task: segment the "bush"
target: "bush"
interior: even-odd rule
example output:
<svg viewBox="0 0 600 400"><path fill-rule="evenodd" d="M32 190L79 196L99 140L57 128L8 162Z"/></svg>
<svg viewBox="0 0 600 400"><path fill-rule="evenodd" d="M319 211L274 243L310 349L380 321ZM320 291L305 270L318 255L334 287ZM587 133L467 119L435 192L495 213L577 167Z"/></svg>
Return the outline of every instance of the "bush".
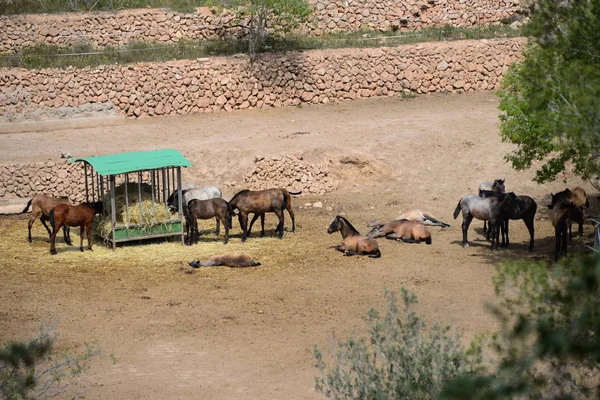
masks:
<svg viewBox="0 0 600 400"><path fill-rule="evenodd" d="M369 311L366 321L370 326L369 339L352 337L345 342L332 337L331 352L328 358L315 346L314 353L317 367L322 375L316 378L316 389L331 399L429 399L436 398L446 382L459 376L471 375L478 371L481 365L481 355L479 346L474 346L468 351L463 347L460 335L451 332L449 327L443 327L436 323L430 328L411 308L417 301L416 297L401 287L401 297L404 308L399 311L395 293L386 291L387 309L384 315L375 310Z"/></svg>
<svg viewBox="0 0 600 400"><path fill-rule="evenodd" d="M54 346L58 338L57 334L48 333L47 329L41 328L38 336L26 342L13 342L5 344L0 349L0 399L28 399L65 398L81 398L81 393L76 393L71 387L73 378L80 375L89 368L90 360L95 357L102 356L102 351L97 343L85 344L85 350L80 354L59 353Z"/></svg>

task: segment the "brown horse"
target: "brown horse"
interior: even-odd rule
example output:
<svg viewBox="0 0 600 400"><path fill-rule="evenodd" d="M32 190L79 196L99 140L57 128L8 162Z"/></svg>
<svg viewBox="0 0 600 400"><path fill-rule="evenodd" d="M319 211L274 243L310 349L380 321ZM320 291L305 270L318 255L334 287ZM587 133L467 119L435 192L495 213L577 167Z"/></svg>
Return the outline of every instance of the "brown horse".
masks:
<svg viewBox="0 0 600 400"><path fill-rule="evenodd" d="M400 240L407 243L419 243L423 241L427 244L432 244L431 233L422 223L405 219L390 221L389 223L376 226L366 235L370 238L385 237L388 239Z"/></svg>
<svg viewBox="0 0 600 400"><path fill-rule="evenodd" d="M229 202L233 210L238 209L239 211L238 217L242 231L242 242L245 242L249 234L248 223L248 215L251 213L255 214L250 227L258 217L262 216L262 235L264 235L264 214L267 212L274 212L280 220L277 226L278 236L281 240L283 236L284 226L284 215L283 211L287 209L292 221L292 232L295 232L295 219L291 204L291 195L300 194L286 191L288 190L277 188L256 191L243 190L235 194Z"/></svg>
<svg viewBox="0 0 600 400"><path fill-rule="evenodd" d="M578 234L581 236L583 235L583 225L584 217L583 219L584 207L589 209L589 202L587 198L587 195L584 189L580 187L576 187L571 190L567 188L563 191L556 194L551 194L551 203L548 207L552 209L554 205L560 202L565 202L567 203L572 202L575 206L580 208L581 214L582 215L581 222L579 222ZM572 224L573 223L569 222L569 237L572 241Z"/></svg>
<svg viewBox="0 0 600 400"><path fill-rule="evenodd" d="M559 253L563 251L566 256L567 252L567 229L570 225L572 220L581 224L583 223L583 214L581 208L572 202L565 202L561 201L553 205L551 215L552 223L555 229L555 261L558 260Z"/></svg>
<svg viewBox="0 0 600 400"><path fill-rule="evenodd" d="M60 198L56 198L40 194L37 194L29 201L21 213L26 213L31 206L32 215L28 223L28 239L29 243L32 243L31 229L33 224L38 217L46 229L50 237L51 231L46 222L49 221L49 214L51 210L59 204L71 204L68 197L64 196ZM63 234L65 243L72 245L69 233L69 227L65 225L63 228Z"/></svg>
<svg viewBox="0 0 600 400"><path fill-rule="evenodd" d="M50 211L49 219L53 228L50 239L51 243L50 254L56 254L55 242L56 234L64 224L73 227L80 226L80 251L84 251L83 246L84 228L87 235L88 245L88 249L92 251L91 232L91 224L95 214L101 214L103 211L103 202L95 202L91 203L85 203L75 206L68 204L60 204Z"/></svg>
<svg viewBox="0 0 600 400"><path fill-rule="evenodd" d="M378 243L375 239L363 236L359 233L345 217L338 215L333 219L327 231L329 235L337 231L341 233L343 240L342 244L333 247L338 251L343 252L345 256L358 255L367 255L372 258L378 258L382 256L378 247Z"/></svg>
<svg viewBox="0 0 600 400"><path fill-rule="evenodd" d="M229 230L232 226L232 217L233 211L228 202L221 198L214 198L206 200L201 200L193 199L188 202L188 212L186 216L188 240L190 246L193 242L198 243L198 219L207 219L216 218L216 229L215 234L218 238L220 230L220 223L222 223L225 229L224 245L228 243L229 234Z"/></svg>
<svg viewBox="0 0 600 400"><path fill-rule="evenodd" d="M189 262L189 265L194 268L204 267L219 266L240 267L256 267L261 265L261 263L257 262L249 255L245 254L230 253L223 255L212 256L208 262L202 262L198 260L193 261Z"/></svg>

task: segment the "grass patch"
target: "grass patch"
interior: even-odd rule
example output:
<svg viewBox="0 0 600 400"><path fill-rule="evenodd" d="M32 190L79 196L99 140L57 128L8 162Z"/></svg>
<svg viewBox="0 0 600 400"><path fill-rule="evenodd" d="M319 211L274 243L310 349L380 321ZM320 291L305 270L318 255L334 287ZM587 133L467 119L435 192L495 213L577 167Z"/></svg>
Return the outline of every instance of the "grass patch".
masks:
<svg viewBox="0 0 600 400"><path fill-rule="evenodd" d="M153 62L215 56L224 56L247 52L247 42L242 40L198 41L183 40L176 44L162 44L147 42L136 42L120 48L111 47L96 49L90 44L65 47L42 45L25 49L18 53L0 55L0 67L37 69L48 68L85 67L112 64L130 64L140 62ZM259 52L272 52L277 53L318 49L354 48L371 48L425 42L516 37L520 36L521 32L504 25L481 28L464 28L446 27L438 29L429 29L418 33L378 32L358 32L328 35L320 37L300 36L281 38L269 37Z"/></svg>
<svg viewBox="0 0 600 400"><path fill-rule="evenodd" d="M19 14L54 13L90 11L114 11L122 9L151 8L166 8L174 11L183 12L192 12L198 7L207 5L207 0L0 0L0 15Z"/></svg>

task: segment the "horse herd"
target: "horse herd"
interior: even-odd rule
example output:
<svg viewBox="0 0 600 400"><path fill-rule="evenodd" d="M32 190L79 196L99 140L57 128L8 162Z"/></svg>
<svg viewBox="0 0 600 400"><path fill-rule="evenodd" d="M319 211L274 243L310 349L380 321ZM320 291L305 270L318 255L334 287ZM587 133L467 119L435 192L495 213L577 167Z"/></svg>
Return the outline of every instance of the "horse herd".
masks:
<svg viewBox="0 0 600 400"><path fill-rule="evenodd" d="M280 240L284 233L285 209L289 213L292 223L292 232L295 232L295 218L291 201L292 196L301 194L278 188L257 191L243 190L235 194L229 202L223 199L221 191L213 186L199 188L192 184L186 184L182 189L182 201L188 246L198 242L199 235L197 219L216 219L215 235L219 236L221 223L225 228L224 244L228 242L233 216L237 215L242 232L241 241L246 241L256 220L261 217L261 238L264 234L264 223L265 213L274 212L279 220L276 231ZM529 251L534 249L534 218L537 211L537 203L530 196L518 196L512 192L506 193L504 180L498 179L492 182L481 182L478 195L465 195L459 201L453 213L455 220L462 212L462 247L468 247L467 232L473 218L484 221L484 230L493 250L509 246L509 220L523 220L530 234ZM328 227L327 233L340 232L343 240L335 249L347 255L365 255L375 258L382 257L376 238L382 237L409 243L432 243L431 233L427 226L450 227L429 213L421 210L412 210L387 223L374 222L370 224L371 230L365 235L361 235L348 219L340 215L336 216ZM28 223L28 241L32 243L31 228L35 220L39 217L50 236L50 254L56 254L55 242L57 234L62 227L65 242L70 245L69 227L81 227L80 251L83 251L83 237L85 231L88 241L88 249L92 251L91 234L91 224L95 214L103 214L103 202L97 202L72 205L66 197L56 198L38 194L28 202L22 214L32 208L32 215ZM551 220L555 230L555 260L562 253L567 254L567 231L572 240L571 224L576 221L579 225L579 235L583 233L583 212L589 205L585 191L579 187L551 195ZM167 205L173 213L178 212L179 199L176 190L167 198ZM254 215L248 226L248 219L250 214ZM49 220L53 230L46 225Z"/></svg>

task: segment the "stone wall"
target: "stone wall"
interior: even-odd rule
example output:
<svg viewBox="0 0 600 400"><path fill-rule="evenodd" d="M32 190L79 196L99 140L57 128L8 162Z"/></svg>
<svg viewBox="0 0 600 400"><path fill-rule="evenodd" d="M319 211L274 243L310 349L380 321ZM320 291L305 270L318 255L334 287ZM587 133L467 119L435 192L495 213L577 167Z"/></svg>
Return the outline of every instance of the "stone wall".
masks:
<svg viewBox="0 0 600 400"><path fill-rule="evenodd" d="M83 170L81 164L69 163L66 160L59 161L37 162L32 162L24 164L18 163L6 164L0 165L0 198L32 198L35 194L42 193L47 195L56 197L63 196L68 196L71 201L77 203L84 201L85 194L83 190L85 184Z"/></svg>
<svg viewBox="0 0 600 400"><path fill-rule="evenodd" d="M206 8L198 8L196 13L185 14L158 9L126 10L117 12L75 13L51 15L30 15L0 16L0 52L14 52L26 47L42 44L65 46L91 42L95 47L119 46L136 41L150 41L164 43L175 43L183 39L207 39L212 40L243 35L244 21L238 21L232 11L217 12ZM313 35L363 30L412 32L427 28L449 25L456 27L468 27L489 26L514 17L521 8L519 0L309 0L315 10L309 21L298 28L301 32Z"/></svg>
<svg viewBox="0 0 600 400"><path fill-rule="evenodd" d="M140 64L125 66L114 65L91 68L46 69L40 70L0 69L0 121L12 121L34 114L42 120L57 109L79 108L89 104L111 105L119 114L135 117L240 109L277 107L307 103L325 103L380 96L399 96L408 93L425 93L498 89L508 65L520 58L525 39L513 39L427 43L386 48L293 52L282 55L264 55L252 64L246 56Z"/></svg>

